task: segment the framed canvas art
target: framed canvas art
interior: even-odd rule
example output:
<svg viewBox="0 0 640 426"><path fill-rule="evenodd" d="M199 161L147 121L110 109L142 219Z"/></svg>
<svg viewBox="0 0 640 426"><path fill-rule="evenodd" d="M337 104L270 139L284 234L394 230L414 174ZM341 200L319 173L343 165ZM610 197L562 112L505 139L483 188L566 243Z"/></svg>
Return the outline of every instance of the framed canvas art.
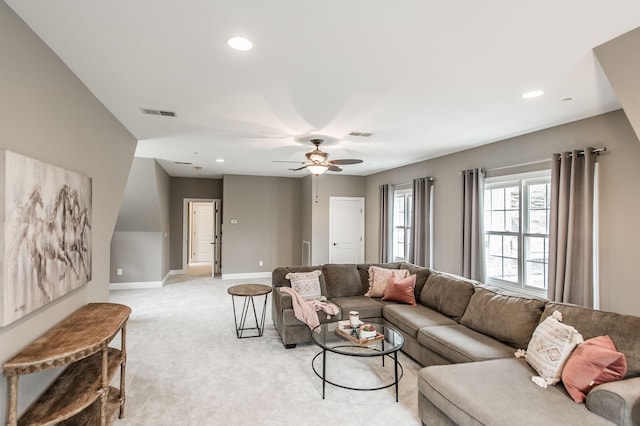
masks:
<svg viewBox="0 0 640 426"><path fill-rule="evenodd" d="M92 262L91 254L92 250L91 230L92 212L92 181L89 177L6 150L0 150L0 215L2 219L0 252L0 326L5 326L62 296L86 284L91 280Z"/></svg>

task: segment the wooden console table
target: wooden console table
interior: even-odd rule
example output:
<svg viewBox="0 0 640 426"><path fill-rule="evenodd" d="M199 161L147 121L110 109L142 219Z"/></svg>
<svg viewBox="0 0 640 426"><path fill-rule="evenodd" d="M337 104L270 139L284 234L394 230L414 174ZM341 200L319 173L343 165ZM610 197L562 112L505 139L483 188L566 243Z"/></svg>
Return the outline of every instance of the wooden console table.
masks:
<svg viewBox="0 0 640 426"><path fill-rule="evenodd" d="M126 337L126 323L132 310L124 305L108 303L89 303L75 312L41 336L4 364L4 372L8 379L8 426L23 425L46 425L56 423L63 425L109 425L119 408L119 418L124 418L125 392ZM18 420L17 416L17 400L19 376L62 366L70 364ZM121 349L109 348L109 343L121 330ZM120 389L109 384L120 367Z"/></svg>

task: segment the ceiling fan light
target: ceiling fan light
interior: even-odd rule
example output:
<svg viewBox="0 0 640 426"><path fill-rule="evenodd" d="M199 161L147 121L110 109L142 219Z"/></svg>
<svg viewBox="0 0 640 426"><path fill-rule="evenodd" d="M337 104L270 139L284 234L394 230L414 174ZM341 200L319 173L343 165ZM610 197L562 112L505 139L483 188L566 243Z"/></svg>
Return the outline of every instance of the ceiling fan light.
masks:
<svg viewBox="0 0 640 426"><path fill-rule="evenodd" d="M314 150L306 154L307 159L315 163L319 163L324 162L327 158L327 154L323 152L318 150Z"/></svg>
<svg viewBox="0 0 640 426"><path fill-rule="evenodd" d="M327 171L328 167L329 166L319 164L315 164L313 165L309 165L307 166L307 170L311 173L315 175L319 175L322 174Z"/></svg>

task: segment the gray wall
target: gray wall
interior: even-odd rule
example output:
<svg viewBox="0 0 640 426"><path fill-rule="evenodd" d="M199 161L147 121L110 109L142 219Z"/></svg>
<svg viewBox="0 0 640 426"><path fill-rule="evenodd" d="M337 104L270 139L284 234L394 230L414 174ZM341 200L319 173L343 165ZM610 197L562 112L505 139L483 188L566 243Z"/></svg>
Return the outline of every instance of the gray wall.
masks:
<svg viewBox="0 0 640 426"><path fill-rule="evenodd" d="M0 362L4 362L37 337L77 309L89 302L108 300L110 242L135 148L137 142L61 61L4 2L0 3L0 149L8 149L92 177L93 183L92 246L93 253L92 280L89 284L19 320L0 330ZM19 389L19 410L23 410L48 384L60 370L50 370L43 373L32 374L21 379ZM0 374L0 419L6 419L6 378Z"/></svg>
<svg viewBox="0 0 640 426"><path fill-rule="evenodd" d="M287 265L299 265L301 260L301 232L302 226L301 213L302 179L235 175L225 175L224 180L224 198L222 230L222 276L229 274L269 272L278 266ZM230 224L231 219L237 220L237 224ZM263 260L263 267L258 266L259 260Z"/></svg>
<svg viewBox="0 0 640 426"><path fill-rule="evenodd" d="M183 251L186 246L186 240L183 234L183 207L185 198L214 199L223 199L223 179L186 178L180 178L172 177L170 180L170 232L171 236L170 243L170 270L181 270L183 267ZM226 206L222 202L222 210Z"/></svg>
<svg viewBox="0 0 640 426"><path fill-rule="evenodd" d="M354 197L365 197L366 193L366 178L361 176L336 175L328 173L318 177L312 176L304 178L310 180L313 184L304 186L305 194L304 198L306 202L311 198L312 224L312 260L311 264L323 264L329 262L329 220L330 216L329 205L329 199L331 196ZM368 213L365 207L365 219Z"/></svg>
<svg viewBox="0 0 640 426"><path fill-rule="evenodd" d="M638 77L640 73L640 56L638 52L640 48L640 27L610 41L594 49L594 51L614 90L618 99L635 131L636 135L640 138L640 90L638 90Z"/></svg>
<svg viewBox="0 0 640 426"><path fill-rule="evenodd" d="M366 259L370 262L377 261L378 186L384 183L405 183L416 177L431 176L435 178L434 195L434 269L456 273L461 273L461 183L460 170L477 167L491 169L549 159L554 152L591 147L606 146L608 152L599 157L599 231L600 251L599 274L601 290L601 309L640 315L640 288L637 284L637 243L640 239L640 229L637 225L637 215L640 210L640 191L635 187L640 180L640 144L624 113L620 110L614 112L529 134L458 153L371 175L367 178Z"/></svg>
<svg viewBox="0 0 640 426"><path fill-rule="evenodd" d="M154 159L135 158L130 171L122 203L111 242L111 258L110 279L112 283L161 281L169 271L169 193L170 177ZM117 269L122 269L123 275L117 275Z"/></svg>

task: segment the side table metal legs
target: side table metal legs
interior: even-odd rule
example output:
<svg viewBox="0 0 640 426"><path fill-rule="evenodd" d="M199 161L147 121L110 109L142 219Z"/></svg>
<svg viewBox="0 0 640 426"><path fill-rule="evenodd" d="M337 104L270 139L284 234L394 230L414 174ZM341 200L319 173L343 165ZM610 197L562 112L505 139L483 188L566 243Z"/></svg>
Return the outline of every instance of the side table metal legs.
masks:
<svg viewBox="0 0 640 426"><path fill-rule="evenodd" d="M242 309L239 322L236 311L235 296L232 294L232 300L237 338L242 338L259 337L263 335L266 312L267 296L265 293L265 298L260 321L259 322L254 300L254 296L239 296L244 298ZM255 322L255 327L245 327L247 316L250 310L252 310ZM248 330L257 330L257 335L243 336L244 332Z"/></svg>

